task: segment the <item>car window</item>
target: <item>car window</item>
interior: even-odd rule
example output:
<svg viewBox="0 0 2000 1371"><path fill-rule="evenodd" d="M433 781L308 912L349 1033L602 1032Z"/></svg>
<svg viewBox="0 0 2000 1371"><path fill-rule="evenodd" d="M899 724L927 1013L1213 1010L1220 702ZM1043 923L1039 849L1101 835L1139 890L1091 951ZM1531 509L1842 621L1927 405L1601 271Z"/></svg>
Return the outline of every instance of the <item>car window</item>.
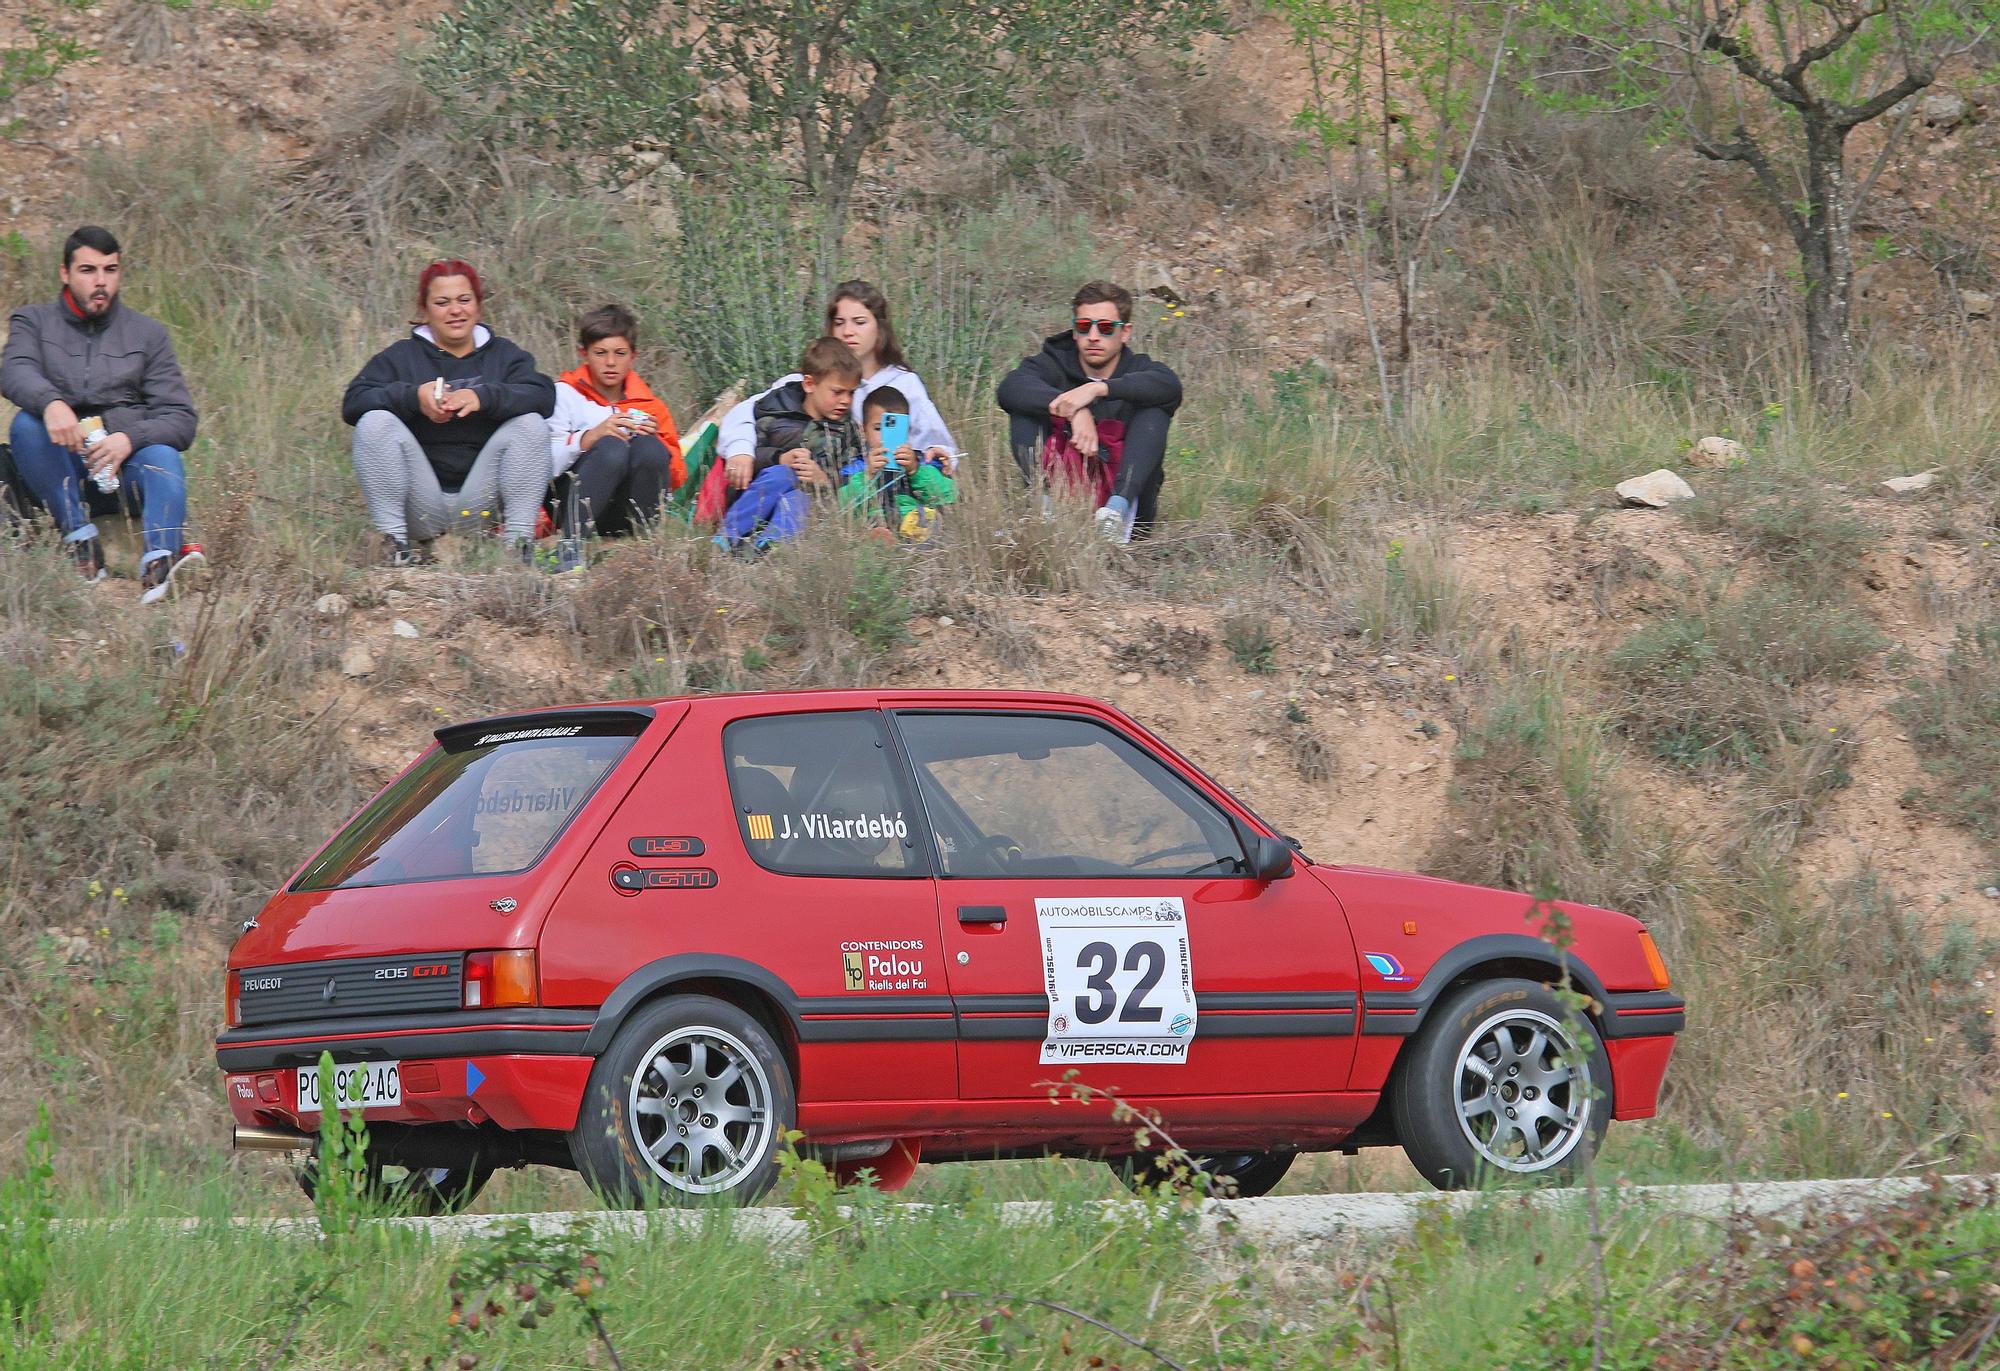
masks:
<svg viewBox="0 0 2000 1371"><path fill-rule="evenodd" d="M644 723L625 725L556 725L512 731L434 750L367 807L301 875L292 888L307 891L376 886L522 871L535 864L585 803L598 783L631 745ZM563 736L520 736L562 730Z"/></svg>
<svg viewBox="0 0 2000 1371"><path fill-rule="evenodd" d="M734 721L722 733L730 788L739 829L752 858L769 870L791 875L898 876L919 870L914 833L888 750L880 716L869 710L772 716Z"/></svg>
<svg viewBox="0 0 2000 1371"><path fill-rule="evenodd" d="M1072 876L1234 874L1244 870L1241 847L1227 818L1177 775L1115 730L1090 721L1048 715L899 714L898 720L947 876L1066 875Z"/></svg>

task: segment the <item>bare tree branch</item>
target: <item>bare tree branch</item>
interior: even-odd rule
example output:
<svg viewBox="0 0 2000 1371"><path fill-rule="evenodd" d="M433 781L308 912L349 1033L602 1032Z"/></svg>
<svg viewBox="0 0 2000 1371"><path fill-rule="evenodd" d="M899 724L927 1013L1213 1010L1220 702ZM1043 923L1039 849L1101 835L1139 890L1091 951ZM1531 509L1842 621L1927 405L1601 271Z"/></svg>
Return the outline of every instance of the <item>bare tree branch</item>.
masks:
<svg viewBox="0 0 2000 1371"><path fill-rule="evenodd" d="M1886 137L1870 170L1858 190L1848 209L1846 227L1851 231L1900 138L1913 120L1917 107L1913 102L1906 108Z"/></svg>
<svg viewBox="0 0 2000 1371"><path fill-rule="evenodd" d="M1711 160L1741 162L1749 167L1761 187L1778 210L1795 241L1803 251L1809 243L1810 227L1794 207L1767 156L1743 126L1739 125L1733 132L1729 143L1714 143L1695 131L1694 146L1698 154Z"/></svg>
<svg viewBox="0 0 2000 1371"><path fill-rule="evenodd" d="M1893 107L1902 100L1929 86L1936 79L1936 69L1907 70L1902 79L1859 105L1838 107L1834 122L1839 127L1847 129L1872 120Z"/></svg>
<svg viewBox="0 0 2000 1371"><path fill-rule="evenodd" d="M1858 10L1847 20L1838 22L1834 33L1820 43L1803 48L1783 69L1783 78L1796 84L1809 67L1833 55L1845 47L1868 20L1882 15L1885 11L1880 8Z"/></svg>
<svg viewBox="0 0 2000 1371"><path fill-rule="evenodd" d="M1770 90L1777 99L1789 106L1802 110L1811 108L1811 97L1795 83L1772 71L1759 60L1757 56L1732 35L1711 27L1698 36L1701 49L1714 52L1726 58L1744 75Z"/></svg>

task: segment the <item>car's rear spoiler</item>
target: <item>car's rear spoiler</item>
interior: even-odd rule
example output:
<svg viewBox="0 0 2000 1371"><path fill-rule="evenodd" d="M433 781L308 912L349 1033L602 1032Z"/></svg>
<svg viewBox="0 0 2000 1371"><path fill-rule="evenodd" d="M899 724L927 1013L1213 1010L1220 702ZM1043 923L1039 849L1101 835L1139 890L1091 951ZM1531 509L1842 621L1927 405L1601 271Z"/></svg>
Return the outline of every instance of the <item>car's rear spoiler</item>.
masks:
<svg viewBox="0 0 2000 1371"><path fill-rule="evenodd" d="M505 715L442 727L434 735L447 751L458 751L490 743L545 737L640 733L656 716L653 707L632 705L624 706L543 710Z"/></svg>

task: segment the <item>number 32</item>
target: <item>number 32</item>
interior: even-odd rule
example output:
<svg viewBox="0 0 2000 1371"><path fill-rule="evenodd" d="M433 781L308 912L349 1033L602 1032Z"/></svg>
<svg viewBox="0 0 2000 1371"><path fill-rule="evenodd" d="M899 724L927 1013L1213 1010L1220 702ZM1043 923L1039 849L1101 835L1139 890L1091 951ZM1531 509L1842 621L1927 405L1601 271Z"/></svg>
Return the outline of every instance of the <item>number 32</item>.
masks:
<svg viewBox="0 0 2000 1371"><path fill-rule="evenodd" d="M1124 971L1144 970L1120 1011L1111 976L1119 966L1117 949L1109 942L1095 941L1084 946L1078 953L1077 968L1088 971L1084 985L1095 997L1075 996L1075 1016L1082 1023L1095 1025L1106 1022L1117 1009L1119 1022L1159 1022L1163 1013L1160 1007L1145 1005L1145 996L1156 987L1165 971L1166 955L1162 945L1149 941L1135 942L1127 948L1123 964Z"/></svg>

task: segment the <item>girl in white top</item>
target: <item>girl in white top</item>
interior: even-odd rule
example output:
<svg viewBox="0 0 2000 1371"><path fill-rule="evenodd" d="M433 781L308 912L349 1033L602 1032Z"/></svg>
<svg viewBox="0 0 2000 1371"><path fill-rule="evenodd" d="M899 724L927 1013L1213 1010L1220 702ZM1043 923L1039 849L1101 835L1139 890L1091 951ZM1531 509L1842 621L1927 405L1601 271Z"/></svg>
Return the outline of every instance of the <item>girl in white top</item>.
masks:
<svg viewBox="0 0 2000 1371"><path fill-rule="evenodd" d="M920 378L907 366L891 322L887 298L870 281L850 280L836 285L826 311L825 332L848 346L862 362L863 381L854 394L853 417L860 424L867 395L879 387L892 386L910 402L911 442L928 459L937 459L949 475L956 468L956 444ZM791 373L730 409L721 422L718 438L731 487L746 488L751 477L755 443L754 405L768 391L801 378Z"/></svg>

